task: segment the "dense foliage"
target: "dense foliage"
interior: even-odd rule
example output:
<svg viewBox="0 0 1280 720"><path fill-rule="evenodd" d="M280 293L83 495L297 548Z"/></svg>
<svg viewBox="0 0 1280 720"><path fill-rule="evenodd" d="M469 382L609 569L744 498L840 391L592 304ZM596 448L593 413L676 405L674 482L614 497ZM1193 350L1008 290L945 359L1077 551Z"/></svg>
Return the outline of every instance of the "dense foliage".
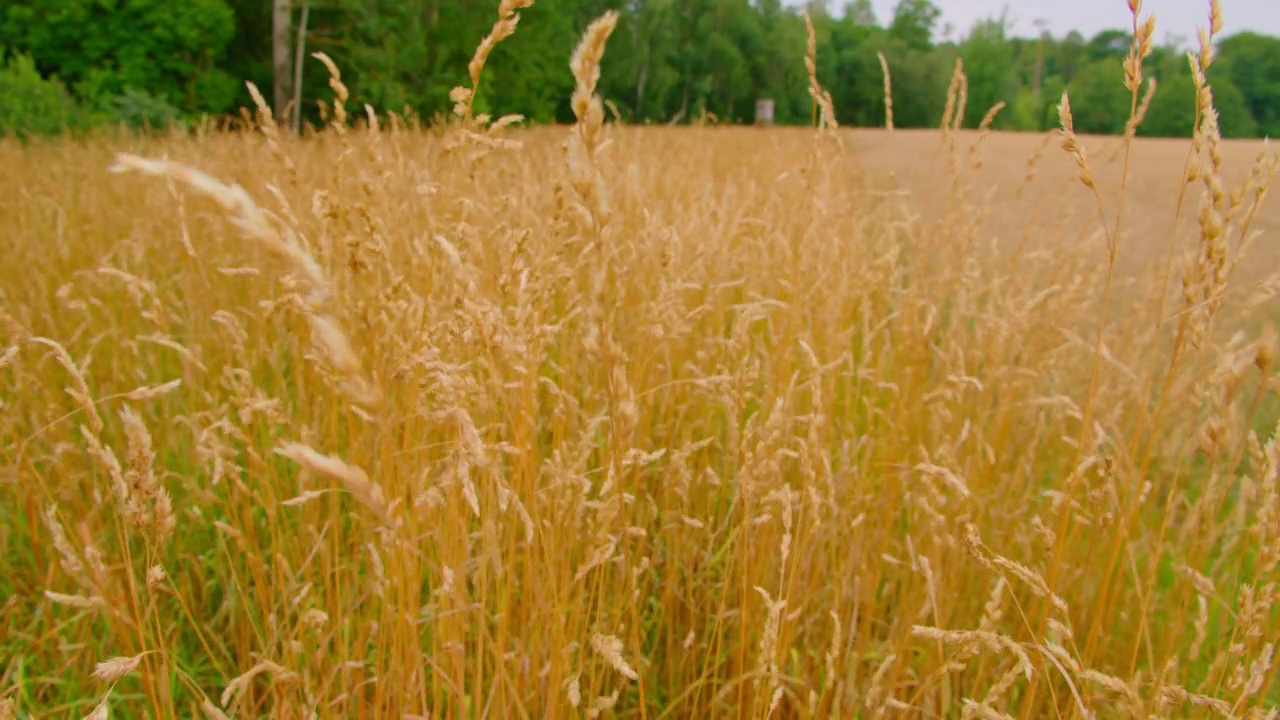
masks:
<svg viewBox="0 0 1280 720"><path fill-rule="evenodd" d="M518 112L537 122L570 122L568 52L587 22L609 8L621 12L620 30L600 87L626 120L634 122L752 122L758 98L773 98L777 123L804 123L812 118L802 58L806 37L801 11L808 10L817 28L819 73L832 95L840 123L871 127L885 122L879 51L885 54L893 75L895 124L901 127L935 127L955 59L963 59L970 84L965 126L974 127L996 102L1007 103L994 125L1003 129L1042 130L1057 123L1053 109L1063 89L1088 99L1080 131L1118 133L1129 111L1127 93L1114 82L1115 66L1127 50L1129 30L1109 30L1089 39L1076 32L1063 36L1013 37L1004 18L991 18L961 32L942 26L939 8L929 0L901 0L890 18L877 18L869 0L851 1L835 14L816 1L804 9L782 0L559 0L538 3L522 13L521 25L538 31L518 33L495 50L475 105L478 112ZM9 109L0 121L0 134L58 130L94 121L143 125L227 114L251 102L244 81L251 81L272 97L272 4L256 0L202 0L177 4L146 0L10 0L0 12L0 46L13 57L28 58L48 86L37 99L0 98ZM342 67L353 105L410 114L427 121L449 109L448 90L465 80L467 61L495 18L498 0L293 0L291 40L307 6L306 51L323 50ZM1221 65L1213 80L1226 136L1280 135L1280 39L1243 31L1220 42ZM1165 89L1154 101L1167 110L1144 133L1185 136L1194 113L1194 96L1183 51L1171 46L1157 48L1146 65ZM318 122L318 102L329 93L323 66L307 61L300 96L307 119ZM50 98L68 92L75 105L62 122L48 120ZM20 82L18 65L4 69L3 93ZM1192 36L1195 28L1167 28L1173 35Z"/></svg>

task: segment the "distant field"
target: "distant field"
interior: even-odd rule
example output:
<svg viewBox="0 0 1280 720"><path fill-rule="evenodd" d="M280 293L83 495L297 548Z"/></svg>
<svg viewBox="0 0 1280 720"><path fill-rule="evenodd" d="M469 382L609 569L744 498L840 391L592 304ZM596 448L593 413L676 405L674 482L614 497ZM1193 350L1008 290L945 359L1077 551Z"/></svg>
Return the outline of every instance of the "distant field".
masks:
<svg viewBox="0 0 1280 720"><path fill-rule="evenodd" d="M993 134L971 155L976 133L588 127L575 154L565 155L572 128L510 130L470 139L460 131L334 130L306 140L257 135L0 146L0 558L0 717L84 717L105 701L117 717L1133 717L1262 717L1280 701L1273 650L1279 633L1280 465L1273 309L1261 283L1274 271L1280 207L1271 201L1249 219L1262 180L1243 186L1263 145L1222 143L1224 199L1205 230L1197 219L1204 182L1190 184L1181 223L1174 216L1188 143L1136 141L1112 284L1099 208L1056 138ZM1117 209L1123 146L1118 139L1084 138L1108 223ZM1240 231L1264 233L1247 255L1238 255Z"/></svg>
<svg viewBox="0 0 1280 720"><path fill-rule="evenodd" d="M1020 208L1034 207L1035 213L994 212L988 228L1003 235L1021 232L1030 221L1052 237L1074 228L1084 235L1100 233L1096 203L1077 178L1075 163L1061 149L1056 133L1039 134L990 132L982 143L981 168L973 177L974 187L998 207L1011 203ZM1140 138L1133 143L1125 227L1129 236L1121 244L1121 264L1130 273L1166 256L1191 140ZM950 161L941 131L899 130L888 136L883 130L847 130L854 157L870 178L894 177L900 187L911 190L915 205L926 215L942 205L947 185L940 181ZM1117 137L1081 136L1105 201L1112 204L1118 193L1123 165L1124 140ZM1262 140L1226 140L1221 142L1225 181L1234 187L1246 181L1258 155L1269 152ZM1259 280L1277 266L1276 243L1263 241L1252 256L1258 261L1245 268L1250 280ZM1270 237L1280 232L1280 204L1271 201L1262 206L1252 227ZM1201 194L1196 186L1188 187L1179 227L1184 232L1195 225ZM977 131L961 132L960 147L967 161L969 148L979 140ZM1026 182L1028 161L1036 159L1032 181Z"/></svg>

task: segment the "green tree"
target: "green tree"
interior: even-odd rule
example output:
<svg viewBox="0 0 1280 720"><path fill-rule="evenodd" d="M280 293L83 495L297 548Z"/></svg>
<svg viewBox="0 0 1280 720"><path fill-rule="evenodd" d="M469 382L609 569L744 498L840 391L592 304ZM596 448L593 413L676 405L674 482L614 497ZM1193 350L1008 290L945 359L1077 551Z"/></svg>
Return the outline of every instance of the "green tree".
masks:
<svg viewBox="0 0 1280 720"><path fill-rule="evenodd" d="M942 51L922 51L913 49L900 42L892 42L885 48L885 54L893 72L895 125L906 128L929 128L938 126L944 113L947 92L955 57Z"/></svg>
<svg viewBox="0 0 1280 720"><path fill-rule="evenodd" d="M1040 96L1036 96L1029 87L1021 87L1009 111L1011 124L1019 130L1036 131L1048 130L1058 125L1056 108L1067 85L1061 76L1053 75L1043 79Z"/></svg>
<svg viewBox="0 0 1280 720"><path fill-rule="evenodd" d="M803 55L807 40L807 34L802 20L794 13L783 8L779 0L761 0L758 6L760 10L759 21L763 30L764 52L755 60L760 96L775 99L775 119L780 123L808 123L811 117L811 98L808 93L808 82L803 60ZM845 89L837 87L832 90L834 100L838 105ZM840 48L832 48L836 56Z"/></svg>
<svg viewBox="0 0 1280 720"><path fill-rule="evenodd" d="M966 40L959 46L968 80L968 101L964 123L968 128L976 127L988 111L999 102L1012 103L1017 92L1017 82L1014 72L1014 45L1005 38L1005 22L1003 18L980 21L976 24ZM997 127L1009 127L1012 123L1012 114L1006 110L996 117Z"/></svg>
<svg viewBox="0 0 1280 720"><path fill-rule="evenodd" d="M1132 44L1132 32L1128 30L1111 29L1102 31L1089 40L1084 50L1085 59L1090 62L1115 61L1124 57Z"/></svg>
<svg viewBox="0 0 1280 720"><path fill-rule="evenodd" d="M224 0L232 11L235 31L225 49L224 59L218 66L235 81L237 93L233 101L233 107L247 106L251 101L244 83L252 82L266 93L272 84L271 51L271 3L263 0Z"/></svg>
<svg viewBox="0 0 1280 720"><path fill-rule="evenodd" d="M673 0L637 0L629 5L624 24L630 52L619 54L624 56L607 64L602 74L602 82L607 96L629 108L633 118L639 121L666 120L674 111L672 106L682 84L681 75L676 67L678 40L677 10Z"/></svg>
<svg viewBox="0 0 1280 720"><path fill-rule="evenodd" d="M8 56L0 49L0 137L13 136L23 138L35 135L52 135L78 125L80 114L73 99L58 79L42 77L31 58L21 53Z"/></svg>
<svg viewBox="0 0 1280 720"><path fill-rule="evenodd" d="M883 75L876 52L885 48L889 41L889 36L884 30L858 23L854 17L847 16L832 26L832 41L836 56L835 73L826 80L831 86L837 117L843 123L861 126L883 126L885 115L883 92ZM891 66L896 86L903 81L896 76L896 68ZM894 94L900 94L903 90L898 86Z"/></svg>
<svg viewBox="0 0 1280 720"><path fill-rule="evenodd" d="M401 111L407 107L424 118L450 109L449 91L458 84L467 83L467 66L475 48L495 21L497 3L484 3L487 13L454 0L343 0L335 6L311 13L317 27L311 41L334 57L344 72L344 80L352 91L351 102L357 106L365 103L382 110ZM304 94L323 91L322 69L309 62L313 80L304 80ZM491 77L486 70L476 102L477 110L485 110Z"/></svg>
<svg viewBox="0 0 1280 720"><path fill-rule="evenodd" d="M1132 93L1123 84L1123 72L1119 64L1112 60L1098 60L1083 67L1069 84L1068 89L1075 130L1082 133L1107 134L1120 134L1123 130L1130 114Z"/></svg>
<svg viewBox="0 0 1280 720"><path fill-rule="evenodd" d="M1066 82L1070 82L1075 76L1081 66L1087 62L1085 55L1086 50L1085 39L1078 31L1071 31L1058 42L1046 51L1046 73L1050 75L1061 75Z"/></svg>
<svg viewBox="0 0 1280 720"><path fill-rule="evenodd" d="M104 108L128 89L152 95L189 113L228 111L237 93L236 81L217 67L235 32L234 15L223 0L190 0L183 2L153 0L8 0L0 16L0 43L30 54L41 73L61 76L81 100Z"/></svg>
<svg viewBox="0 0 1280 720"><path fill-rule="evenodd" d="M1221 40L1219 60L1213 67L1221 66L1241 93L1252 116L1256 121L1260 132L1270 137L1280 137L1280 38L1266 36L1250 32L1242 32Z"/></svg>
<svg viewBox="0 0 1280 720"><path fill-rule="evenodd" d="M912 50L924 51L930 48L934 31L941 14L940 9L928 0L900 0L894 11L894 17L889 28L890 35L902 41Z"/></svg>
<svg viewBox="0 0 1280 720"><path fill-rule="evenodd" d="M854 24L869 27L874 27L878 25L873 5L870 0L855 0L846 6L845 13L845 18Z"/></svg>
<svg viewBox="0 0 1280 720"><path fill-rule="evenodd" d="M1196 91L1189 71L1184 71L1157 83L1157 90L1143 123L1139 128L1139 135L1158 137L1192 137L1196 114ZM1257 137L1258 125L1250 113L1244 95L1225 72L1220 72L1216 66L1211 68L1210 84L1213 90L1215 108L1218 112L1220 131L1225 138L1242 138Z"/></svg>

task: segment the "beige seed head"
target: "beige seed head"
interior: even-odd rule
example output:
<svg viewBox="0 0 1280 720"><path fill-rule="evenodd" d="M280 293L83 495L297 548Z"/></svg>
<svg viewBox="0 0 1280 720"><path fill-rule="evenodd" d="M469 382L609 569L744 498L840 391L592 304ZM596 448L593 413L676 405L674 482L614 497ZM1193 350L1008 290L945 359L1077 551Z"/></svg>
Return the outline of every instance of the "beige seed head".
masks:
<svg viewBox="0 0 1280 720"><path fill-rule="evenodd" d="M622 640L614 636L594 633L591 639L592 648L599 654L617 671L631 680L638 680L639 676L635 671L625 660L622 655L624 646Z"/></svg>
<svg viewBox="0 0 1280 720"><path fill-rule="evenodd" d="M1213 39L1211 33L1203 27L1197 28L1197 32L1199 47L1199 54L1198 58L1194 55L1189 56L1197 60L1197 65L1200 70L1206 70L1209 68L1216 56L1213 44Z"/></svg>
<svg viewBox="0 0 1280 720"><path fill-rule="evenodd" d="M93 673L94 677L106 683L113 683L126 676L134 673L147 653L141 653L131 657L115 657L98 663Z"/></svg>
<svg viewBox="0 0 1280 720"><path fill-rule="evenodd" d="M615 691L609 695L605 695L599 696L593 700L592 705L588 712L588 718L595 718L612 709L616 706L620 693L620 689L615 689Z"/></svg>
<svg viewBox="0 0 1280 720"><path fill-rule="evenodd" d="M1258 693L1262 688L1272 664L1275 647L1275 643L1267 643L1259 655L1250 665L1249 675L1243 693L1247 697Z"/></svg>
<svg viewBox="0 0 1280 720"><path fill-rule="evenodd" d="M276 125L273 116L272 110L261 93L258 87L252 82L245 82L252 100L258 112L259 123L263 130L268 136L272 136L276 131Z"/></svg>
<svg viewBox="0 0 1280 720"><path fill-rule="evenodd" d="M989 109L980 122L978 130L984 132L988 131L991 127L995 118L1001 110L1006 107L1006 103L1003 101L997 103Z"/></svg>
<svg viewBox="0 0 1280 720"><path fill-rule="evenodd" d="M565 689L567 697L571 706L575 708L580 707L581 701L581 692L579 675L575 674L566 680L565 685Z"/></svg>
<svg viewBox="0 0 1280 720"><path fill-rule="evenodd" d="M69 353L59 342L43 337L32 337L31 342L44 345L51 348L55 359L71 375L73 382L73 387L66 390L69 395L80 404L82 410L88 418L89 426L94 434L99 434L103 431L104 425L93 400L82 370Z"/></svg>
<svg viewBox="0 0 1280 720"><path fill-rule="evenodd" d="M896 654L888 654L881 662L871 679L870 686L866 694L864 705L867 709L877 713L881 711L881 704L885 702L887 694L885 679L897 660Z"/></svg>
<svg viewBox="0 0 1280 720"><path fill-rule="evenodd" d="M313 608L310 609L302 616L301 621L305 627L320 627L328 623L329 617L324 611Z"/></svg>
<svg viewBox="0 0 1280 720"><path fill-rule="evenodd" d="M1064 148L1071 152L1073 148L1067 145L1068 141L1074 144L1074 136L1073 121L1068 93L1064 91L1060 102L1058 106L1058 114L1061 127L1064 134Z"/></svg>
<svg viewBox="0 0 1280 720"><path fill-rule="evenodd" d="M83 577L85 570L82 562L68 538L64 527L58 518L56 505L49 505L44 515L44 522L51 535L54 547L60 558L60 565L67 574L78 579Z"/></svg>
<svg viewBox="0 0 1280 720"><path fill-rule="evenodd" d="M599 127L603 120L603 110L598 98L593 98L600 75L600 64L604 54L607 41L615 28L619 17L617 11L609 11L592 22L585 31L579 44L572 54L570 68L577 84L573 97L573 108L580 121L587 120L589 125Z"/></svg>
<svg viewBox="0 0 1280 720"><path fill-rule="evenodd" d="M343 374L353 376L361 373L361 364L352 347L347 336L331 317L313 314L309 318L320 345L326 349L330 360L336 370Z"/></svg>
<svg viewBox="0 0 1280 720"><path fill-rule="evenodd" d="M1138 58L1145 59L1150 56L1153 48L1153 42L1154 32L1156 25L1156 15L1150 14L1139 28L1138 39Z"/></svg>
<svg viewBox="0 0 1280 720"><path fill-rule="evenodd" d="M20 350L19 346L15 345L8 348L4 355L0 357L0 369L3 369L12 363L17 356Z"/></svg>
<svg viewBox="0 0 1280 720"><path fill-rule="evenodd" d="M312 56L321 62L326 68L330 76L329 84L335 93L335 99L333 104L334 114L334 128L340 130L346 126L346 117L345 104L349 96L349 91L342 81L340 70L331 58L323 52L313 52Z"/></svg>

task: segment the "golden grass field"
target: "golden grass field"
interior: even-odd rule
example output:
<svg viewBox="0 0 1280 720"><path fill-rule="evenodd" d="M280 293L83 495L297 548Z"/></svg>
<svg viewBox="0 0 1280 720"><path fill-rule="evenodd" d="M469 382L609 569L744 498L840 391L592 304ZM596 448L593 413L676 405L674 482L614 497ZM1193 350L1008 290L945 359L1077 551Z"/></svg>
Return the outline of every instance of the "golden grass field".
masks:
<svg viewBox="0 0 1280 720"><path fill-rule="evenodd" d="M506 130L339 126L298 140L261 118L262 132L0 145L0 440L0 717L431 718L1275 717L1280 549L1280 460L1272 268L1280 208L1263 196L1279 159L1260 143L1156 141L1080 137L1098 193L1084 186L1063 137L927 131L624 127L603 122L589 72L579 72L578 126Z"/></svg>

